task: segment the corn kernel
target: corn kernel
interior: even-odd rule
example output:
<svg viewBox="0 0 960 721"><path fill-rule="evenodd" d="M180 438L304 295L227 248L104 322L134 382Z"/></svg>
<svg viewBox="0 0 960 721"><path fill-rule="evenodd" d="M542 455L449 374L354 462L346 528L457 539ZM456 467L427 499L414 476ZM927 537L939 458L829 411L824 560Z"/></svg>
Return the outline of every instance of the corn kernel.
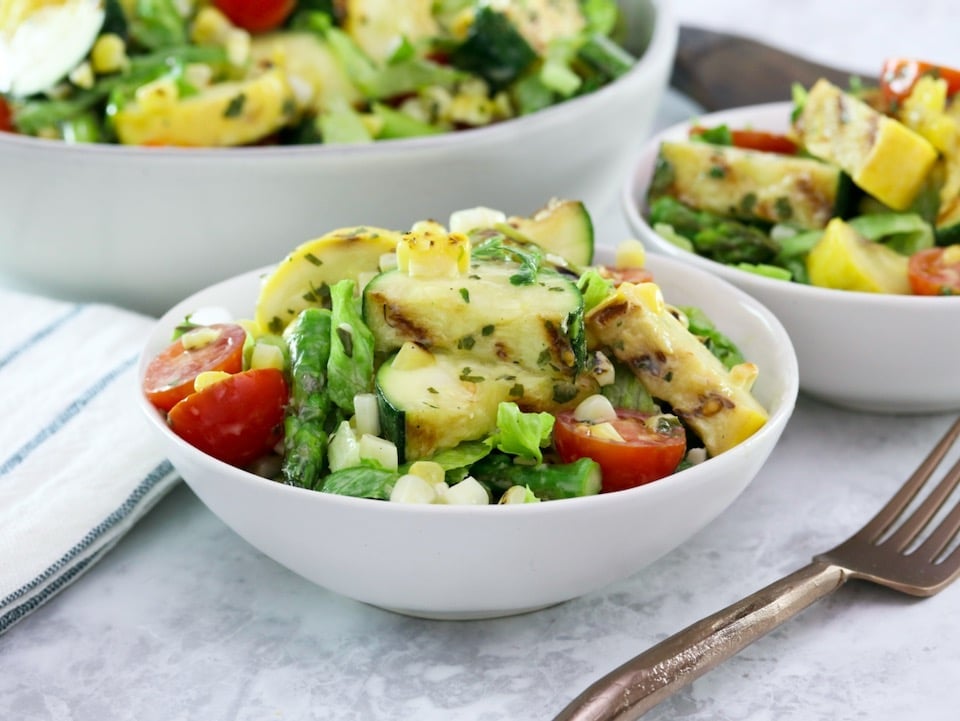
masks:
<svg viewBox="0 0 960 721"><path fill-rule="evenodd" d="M185 350L197 350L207 346L219 338L220 334L219 329L203 326L191 330L184 333L180 339Z"/></svg>
<svg viewBox="0 0 960 721"><path fill-rule="evenodd" d="M441 235L447 233L447 229L437 221L428 219L415 222L411 229L411 233L424 234L434 234Z"/></svg>
<svg viewBox="0 0 960 721"><path fill-rule="evenodd" d="M492 102L486 97L469 94L458 94L453 98L448 111L450 121L471 126L481 126L490 124L493 118L494 109Z"/></svg>
<svg viewBox="0 0 960 721"><path fill-rule="evenodd" d="M624 239L617 247L615 257L615 267L620 269L629 268L643 268L646 261L646 254L644 246L639 239Z"/></svg>
<svg viewBox="0 0 960 721"><path fill-rule="evenodd" d="M247 31L237 28L233 28L227 32L223 45L226 50L228 62L235 67L241 67L245 65L249 59L251 46L251 36Z"/></svg>
<svg viewBox="0 0 960 721"><path fill-rule="evenodd" d="M135 91L135 98L142 111L149 113L152 109L161 110L175 104L179 98L179 91L175 80L168 75L143 85Z"/></svg>
<svg viewBox="0 0 960 721"><path fill-rule="evenodd" d="M541 501L528 487L516 485L510 487L502 495L498 503L504 505L517 504L536 503Z"/></svg>
<svg viewBox="0 0 960 721"><path fill-rule="evenodd" d="M429 504L435 502L437 495L433 487L426 481L418 476L410 474L404 474L397 480L391 492L390 501L398 503Z"/></svg>
<svg viewBox="0 0 960 721"><path fill-rule="evenodd" d="M221 11L212 6L205 6L198 11L191 30L191 38L196 45L223 45L230 31L236 28Z"/></svg>
<svg viewBox="0 0 960 721"><path fill-rule="evenodd" d="M443 497L445 503L452 505L488 505L490 502L490 497L486 489L477 480L468 475L466 478L452 486L446 491Z"/></svg>
<svg viewBox="0 0 960 721"><path fill-rule="evenodd" d="M85 61L76 66L69 74L68 78L72 84L80 88L89 89L93 86L95 79L90 63Z"/></svg>
<svg viewBox="0 0 960 721"><path fill-rule="evenodd" d="M198 374L194 380L194 390L198 392L203 390L230 377L232 375L223 371L205 371Z"/></svg>
<svg viewBox="0 0 960 721"><path fill-rule="evenodd" d="M250 369L271 368L283 371L285 367L284 357L282 350L277 346L270 343L256 343L252 350L250 358Z"/></svg>
<svg viewBox="0 0 960 721"><path fill-rule="evenodd" d="M129 61L124 40L119 36L113 33L107 33L100 36L96 41L91 51L91 62L94 72L98 74L109 74L123 71L128 67Z"/></svg>
<svg viewBox="0 0 960 721"><path fill-rule="evenodd" d="M435 486L439 484L445 483L445 472L442 465L432 461L416 461L409 467L409 473L421 477L429 483Z"/></svg>
<svg viewBox="0 0 960 721"><path fill-rule="evenodd" d="M615 382L616 376L616 371L614 365L606 355L601 351L596 351L592 357L591 373L600 387L611 385Z"/></svg>
<svg viewBox="0 0 960 721"><path fill-rule="evenodd" d="M213 70L211 66L203 63L190 63L185 66L183 76L185 81L195 88L200 89L210 86L213 82Z"/></svg>
<svg viewBox="0 0 960 721"><path fill-rule="evenodd" d="M454 278L468 271L470 258L470 242L468 237L461 233L443 233L430 229L412 231L403 235L396 251L398 269L416 277L437 277Z"/></svg>
<svg viewBox="0 0 960 721"><path fill-rule="evenodd" d="M593 424L589 426L590 436L600 439L618 442L624 442L624 439L612 424L608 422Z"/></svg>
<svg viewBox="0 0 960 721"><path fill-rule="evenodd" d="M608 422L616 419L617 413L609 399L600 394L594 394L581 401L575 409L573 415L576 420L594 423Z"/></svg>
<svg viewBox="0 0 960 721"><path fill-rule="evenodd" d="M507 221L506 215L501 211L481 206L453 212L450 217L449 224L451 232L458 232L465 233L478 228L491 228Z"/></svg>

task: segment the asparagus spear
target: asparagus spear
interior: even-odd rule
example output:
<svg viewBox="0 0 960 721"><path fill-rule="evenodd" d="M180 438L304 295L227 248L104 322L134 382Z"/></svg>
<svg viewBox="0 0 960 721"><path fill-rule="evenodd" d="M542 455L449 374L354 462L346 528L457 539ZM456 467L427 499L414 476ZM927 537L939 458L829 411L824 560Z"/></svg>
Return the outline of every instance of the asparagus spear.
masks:
<svg viewBox="0 0 960 721"><path fill-rule="evenodd" d="M347 414L354 414L354 395L373 391L374 341L373 334L363 320L354 294L356 283L351 279L344 279L331 286L331 314L332 328L329 358L327 362L327 372L330 397L334 403Z"/></svg>
<svg viewBox="0 0 960 721"><path fill-rule="evenodd" d="M324 472L328 435L325 429L326 420L331 410L331 398L328 392L327 365L331 347L332 314L329 310L314 307L303 310L290 325L285 333L290 354L291 395L285 419L285 429L283 474L286 483L316 490L321 485Z"/></svg>
<svg viewBox="0 0 960 721"><path fill-rule="evenodd" d="M763 229L730 218L726 218L709 212L692 209L674 198L665 195L651 202L649 214L651 225L658 224L670 225L676 233L690 241L697 253L726 264L747 263L765 263L771 261L778 250L778 246Z"/></svg>

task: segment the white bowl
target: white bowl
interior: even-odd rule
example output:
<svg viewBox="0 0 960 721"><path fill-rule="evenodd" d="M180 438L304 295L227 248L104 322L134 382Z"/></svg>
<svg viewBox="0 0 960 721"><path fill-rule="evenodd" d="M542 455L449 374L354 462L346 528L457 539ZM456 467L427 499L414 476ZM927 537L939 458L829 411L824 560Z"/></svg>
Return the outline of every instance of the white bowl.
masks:
<svg viewBox="0 0 960 721"><path fill-rule="evenodd" d="M649 263L669 302L701 306L761 369L754 391L770 414L769 421L745 442L701 464L651 484L606 495L513 506L415 506L314 492L271 481L215 460L180 439L141 395L138 401L171 461L199 498L232 529L263 553L317 584L354 599L410 615L459 619L504 616L544 607L582 595L634 574L695 534L733 502L759 471L781 434L793 410L798 390L796 359L787 334L777 320L755 300L717 278L669 259L654 256ZM186 314L200 307L222 306L239 318L251 316L263 269L217 284L179 303L158 321L139 362L141 378L148 360L169 342L173 328Z"/></svg>
<svg viewBox="0 0 960 721"><path fill-rule="evenodd" d="M747 127L783 132L788 127L792 104L787 102L759 105L703 115L669 128L649 141L637 159L621 193L621 205L629 225L650 251L668 255L721 277L756 297L782 321L792 340L798 356L801 391L841 407L876 413L926 413L960 410L960 375L957 363L960 353L960 298L889 295L827 289L767 278L711 260L680 248L655 232L644 217L647 191L661 140L686 138L691 123L713 126L725 123L732 128Z"/></svg>
<svg viewBox="0 0 960 721"><path fill-rule="evenodd" d="M629 30L623 44L643 56L629 73L598 91L533 114L489 127L427 138L386 141L360 146L301 146L218 149L139 148L110 145L70 145L0 132L0 284L72 299L105 301L157 315L186 295L231 275L271 262L289 249L326 229L363 223L404 228L425 217L446 217L454 210L483 204L516 215L530 215L552 196L579 199L596 208L613 203L628 159L648 135L672 68L678 25L669 0L621 0Z"/></svg>

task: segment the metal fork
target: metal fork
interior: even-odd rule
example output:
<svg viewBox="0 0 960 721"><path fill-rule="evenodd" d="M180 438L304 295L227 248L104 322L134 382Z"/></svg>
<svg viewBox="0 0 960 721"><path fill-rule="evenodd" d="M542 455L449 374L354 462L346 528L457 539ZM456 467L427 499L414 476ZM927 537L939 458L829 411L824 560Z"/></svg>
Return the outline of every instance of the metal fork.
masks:
<svg viewBox="0 0 960 721"><path fill-rule="evenodd" d="M960 547L949 547L960 531L960 501L947 510L944 506L960 482L960 459L924 497L922 492L960 435L959 417L901 488L872 520L846 541L830 551L816 556L809 565L671 636L597 680L570 703L553 721L631 721L826 595L841 587L848 579L862 579L922 598L939 592L960 575Z"/></svg>

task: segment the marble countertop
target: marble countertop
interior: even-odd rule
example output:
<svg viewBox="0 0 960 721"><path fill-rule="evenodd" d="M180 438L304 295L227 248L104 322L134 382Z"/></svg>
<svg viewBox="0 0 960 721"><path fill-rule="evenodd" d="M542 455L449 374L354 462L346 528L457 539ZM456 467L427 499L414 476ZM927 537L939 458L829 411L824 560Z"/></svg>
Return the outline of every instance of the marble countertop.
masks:
<svg viewBox="0 0 960 721"><path fill-rule="evenodd" d="M0 637L0 718L22 721L293 721L323 719L350 721L548 721L593 680L684 626L794 570L856 530L900 484L952 419L946 416L900 417L862 414L836 409L802 396L781 441L754 482L727 512L687 543L635 576L585 597L532 614L496 620L444 622L407 618L345 599L305 581L254 550L208 511L182 483L78 583ZM765 720L792 721L922 718L926 721L955 721L960 703L960 586L923 601L865 584L851 583L663 703L644 718L701 721ZM681 20L707 27L735 29L808 53L815 59L869 72L891 51L945 61L956 58L943 27L959 12L949 0L873 2L867 19L860 4L812 0L792 11L772 0L676 0ZM670 96L661 114L664 124L684 110L683 99Z"/></svg>

